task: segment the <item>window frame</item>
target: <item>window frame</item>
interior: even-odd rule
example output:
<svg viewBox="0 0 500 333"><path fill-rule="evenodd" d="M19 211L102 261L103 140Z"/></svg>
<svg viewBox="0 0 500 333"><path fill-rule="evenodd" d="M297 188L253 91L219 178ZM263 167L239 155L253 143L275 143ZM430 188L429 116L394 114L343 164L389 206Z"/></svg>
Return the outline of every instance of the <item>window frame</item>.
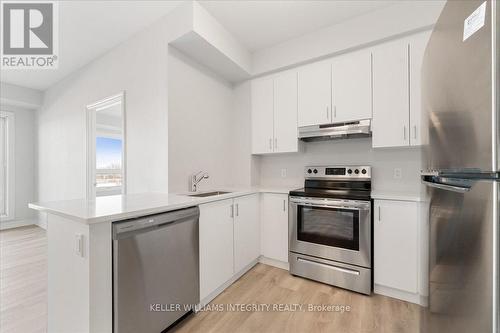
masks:
<svg viewBox="0 0 500 333"><path fill-rule="evenodd" d="M96 114L99 110L110 106L117 103L121 103L122 125L122 190L122 194L127 194L127 175L126 154L127 140L125 102L125 90L86 106L86 133L86 158L87 162L86 179L86 196L87 200L95 200L98 196L98 192L95 185L96 171L95 167L96 161L95 139L96 135Z"/></svg>
<svg viewBox="0 0 500 333"><path fill-rule="evenodd" d="M15 193L14 189L15 183L15 117L13 112L3 111L0 111L0 117L6 118L5 131L6 171L5 182L6 186L5 187L5 210L6 214L0 216L0 220L1 222L13 220L15 217Z"/></svg>

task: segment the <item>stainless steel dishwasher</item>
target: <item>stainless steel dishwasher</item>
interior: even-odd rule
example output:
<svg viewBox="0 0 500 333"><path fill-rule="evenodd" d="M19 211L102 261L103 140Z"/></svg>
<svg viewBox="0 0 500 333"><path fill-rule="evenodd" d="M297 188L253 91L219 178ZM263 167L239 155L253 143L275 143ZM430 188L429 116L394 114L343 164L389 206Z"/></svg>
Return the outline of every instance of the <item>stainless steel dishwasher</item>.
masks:
<svg viewBox="0 0 500 333"><path fill-rule="evenodd" d="M118 333L160 333L190 312L188 307L199 303L199 207L189 208L116 223L113 224L113 332Z"/></svg>

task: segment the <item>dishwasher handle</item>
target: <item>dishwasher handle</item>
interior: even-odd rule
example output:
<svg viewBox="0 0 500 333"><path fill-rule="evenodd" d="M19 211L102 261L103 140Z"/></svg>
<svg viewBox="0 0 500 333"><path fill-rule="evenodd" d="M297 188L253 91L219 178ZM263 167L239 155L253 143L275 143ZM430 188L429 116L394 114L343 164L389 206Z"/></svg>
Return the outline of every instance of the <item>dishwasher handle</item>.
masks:
<svg viewBox="0 0 500 333"><path fill-rule="evenodd" d="M138 233L144 232L156 228L175 222L181 222L186 220L199 219L199 209L197 206L184 209L172 211L160 214L146 216L129 220L122 221L113 223L113 238L114 240L128 237Z"/></svg>

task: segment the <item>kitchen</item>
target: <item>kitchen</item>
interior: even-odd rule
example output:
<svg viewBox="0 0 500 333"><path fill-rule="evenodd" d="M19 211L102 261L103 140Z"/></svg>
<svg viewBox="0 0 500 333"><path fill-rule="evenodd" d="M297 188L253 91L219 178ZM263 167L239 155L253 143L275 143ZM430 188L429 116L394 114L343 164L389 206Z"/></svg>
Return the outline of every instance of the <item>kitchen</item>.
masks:
<svg viewBox="0 0 500 333"><path fill-rule="evenodd" d="M428 309L444 313L443 305L454 297L437 294L433 304L429 277L436 234L429 220L431 199L429 187L449 186L439 175L444 163L428 163L428 149L436 138L423 107L425 51L440 20L452 19L458 30L475 10L495 14L494 2L465 2L457 5L441 2L327 2L267 3L202 1L174 4L167 15L94 60L44 89L41 104L36 109L36 194L25 204L33 210L36 224L46 228L48 273L47 332L159 332L175 323L174 331L305 331L335 329L346 331L439 331L441 323L426 321ZM99 167L99 137L117 144L119 168ZM465 331L492 331L496 316L476 318L473 313L455 322ZM21 87L28 74L2 68L2 110L14 83ZM478 43L493 28L490 21L468 36L468 43ZM4 327L17 327L6 309ZM476 301L478 312L487 313L489 303ZM329 11L339 13L335 20L319 13ZM71 5L59 3L60 18ZM309 18L298 24L290 19L295 15ZM259 17L265 22L259 30L253 26ZM183 311L164 311L169 304ZM484 296L496 289L483 288ZM461 191L463 183L451 182ZM78 2L74 10L87 8Z"/></svg>

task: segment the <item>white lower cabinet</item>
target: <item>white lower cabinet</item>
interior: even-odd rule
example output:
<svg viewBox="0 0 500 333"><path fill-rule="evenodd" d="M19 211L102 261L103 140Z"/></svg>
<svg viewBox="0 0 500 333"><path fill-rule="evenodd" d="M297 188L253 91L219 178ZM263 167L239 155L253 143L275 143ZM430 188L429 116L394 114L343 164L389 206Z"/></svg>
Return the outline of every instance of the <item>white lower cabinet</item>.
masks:
<svg viewBox="0 0 500 333"><path fill-rule="evenodd" d="M233 254L233 224L232 209L233 199L229 199L200 205L199 235L200 245L200 299L203 299L232 277L234 270L233 263L234 259Z"/></svg>
<svg viewBox="0 0 500 333"><path fill-rule="evenodd" d="M259 206L259 194L254 194L235 198L212 202L200 205L199 237L200 245L200 300L204 299L215 291L242 269L258 258L260 253Z"/></svg>
<svg viewBox="0 0 500 333"><path fill-rule="evenodd" d="M267 258L284 262L288 262L288 194L264 193L261 196L261 254Z"/></svg>
<svg viewBox="0 0 500 333"><path fill-rule="evenodd" d="M235 273L240 271L260 256L260 237L259 204L259 195L251 195L247 196L241 197L234 199L235 210L234 221L234 263Z"/></svg>
<svg viewBox="0 0 500 333"><path fill-rule="evenodd" d="M375 290L379 286L385 287L408 293L415 294L419 294L419 224L419 202L380 200L375 200L374 207L374 277Z"/></svg>

